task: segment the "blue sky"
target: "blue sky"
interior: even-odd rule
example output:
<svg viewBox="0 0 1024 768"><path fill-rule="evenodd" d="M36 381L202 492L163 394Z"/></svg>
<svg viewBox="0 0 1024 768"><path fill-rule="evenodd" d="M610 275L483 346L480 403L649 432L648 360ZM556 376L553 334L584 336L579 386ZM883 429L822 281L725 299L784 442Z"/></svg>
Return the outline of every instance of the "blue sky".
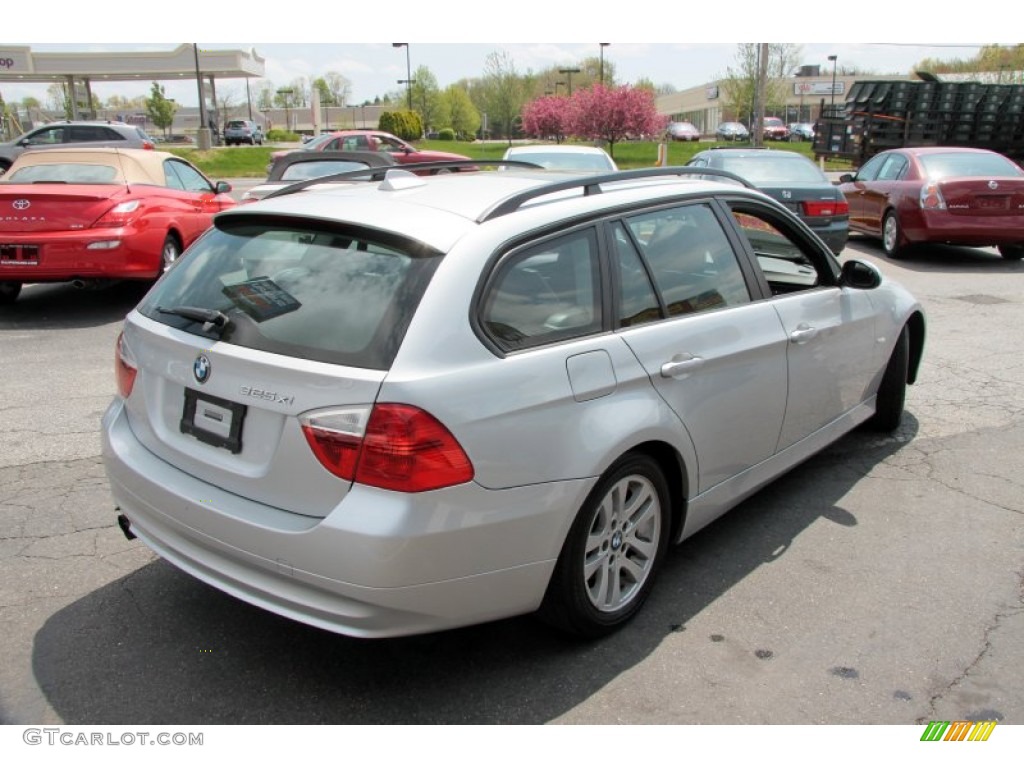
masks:
<svg viewBox="0 0 1024 768"><path fill-rule="evenodd" d="M876 0L862 0L854 11L837 3L834 13L822 5L804 6L805 19L797 6L790 5L778 20L768 6L758 5L757 16L737 4L723 15L711 4L638 11L627 19L620 3L616 12L602 11L593 3L585 15L534 0L506 4L462 3L450 6L458 27L444 20L444 4L392 2L373 6L367 14L347 14L342 6L299 5L296 14L239 12L237 7L220 10L190 0L175 4L176 13L161 16L159 29L129 26L115 35L108 21L97 22L85 13L42 26L37 15L16 8L7 29L33 30L26 40L6 40L8 45L28 45L39 51L135 50L170 49L184 42L197 42L205 48L254 48L266 61L267 78L280 86L299 76L317 76L334 69L350 79L354 104L400 88L396 81L405 77L405 51L381 40L409 40L412 67L429 66L442 87L461 78L481 75L488 53L506 50L520 72L569 65L599 53L598 40L611 40L605 58L615 65L618 82L633 82L642 77L683 89L714 80L735 64L736 42L749 39L800 40L802 63L830 67L827 56L837 54L839 63L879 72L906 73L922 57L970 57L980 44L961 40L1001 41L978 19L968 18L956 25L957 40L914 21L915 12ZM144 83L94 84L98 96L145 94L149 87ZM166 82L167 94L185 104L195 103L195 84ZM24 95L45 93L45 86L0 85L4 98L14 102ZM872 22L857 30L855 19L886 19L884 31ZM852 42L860 36L884 42ZM19 13L27 13L24 24L16 23ZM234 85L244 96L244 84Z"/></svg>

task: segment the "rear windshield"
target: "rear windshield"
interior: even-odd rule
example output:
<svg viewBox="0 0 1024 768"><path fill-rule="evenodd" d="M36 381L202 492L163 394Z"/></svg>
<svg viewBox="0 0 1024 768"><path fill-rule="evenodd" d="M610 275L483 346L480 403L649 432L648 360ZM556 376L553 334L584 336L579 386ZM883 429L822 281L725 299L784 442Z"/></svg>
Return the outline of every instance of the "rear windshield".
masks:
<svg viewBox="0 0 1024 768"><path fill-rule="evenodd" d="M233 129L237 129L246 128L247 124L243 121L230 121L227 125L227 127Z"/></svg>
<svg viewBox="0 0 1024 768"><path fill-rule="evenodd" d="M116 167L92 164L66 163L51 163L51 164L22 167L3 179L5 182L26 183L52 182L82 184L106 184L115 183L118 177L118 171Z"/></svg>
<svg viewBox="0 0 1024 768"><path fill-rule="evenodd" d="M919 158L928 178L936 180L955 176L1023 176L1024 172L1010 160L997 154L965 152L963 153L933 154L923 155Z"/></svg>
<svg viewBox="0 0 1024 768"><path fill-rule="evenodd" d="M775 183L784 183L795 184L803 182L814 183L828 183L827 177L810 161L803 157L772 154L742 157L721 157L716 165L722 169L738 174L756 185Z"/></svg>
<svg viewBox="0 0 1024 768"><path fill-rule="evenodd" d="M247 224L236 221L209 230L147 296L138 310L153 320L200 335L245 347L316 361L380 370L389 369L424 291L441 257L416 242L402 241L387 234L359 229L317 228L291 222ZM204 330L204 324L167 311L183 307L220 311L231 321L222 329Z"/></svg>

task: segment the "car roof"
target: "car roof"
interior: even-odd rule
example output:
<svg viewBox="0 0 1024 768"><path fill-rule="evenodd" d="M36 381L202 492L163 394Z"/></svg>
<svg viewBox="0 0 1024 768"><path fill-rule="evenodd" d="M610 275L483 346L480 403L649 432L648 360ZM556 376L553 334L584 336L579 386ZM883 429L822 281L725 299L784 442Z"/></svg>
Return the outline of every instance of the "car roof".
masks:
<svg viewBox="0 0 1024 768"><path fill-rule="evenodd" d="M734 184L698 179L694 169L667 168L649 169L651 178L637 178L641 171L582 175L573 172L519 169L418 176L400 168L388 168L383 181L327 183L292 195L277 196L219 214L217 222L270 214L353 223L404 235L446 252L458 239L492 217L508 222L512 232L519 233L557 221L584 217L627 204L661 200L677 195L722 192L761 195L756 191L738 189ZM552 188L563 181L567 189Z"/></svg>
<svg viewBox="0 0 1024 768"><path fill-rule="evenodd" d="M117 168L118 172L112 183L141 183L165 186L164 161L170 159L181 159L168 152L130 148L115 148L70 148L34 149L22 153L5 175L5 179L22 167L54 164L77 163L107 165Z"/></svg>

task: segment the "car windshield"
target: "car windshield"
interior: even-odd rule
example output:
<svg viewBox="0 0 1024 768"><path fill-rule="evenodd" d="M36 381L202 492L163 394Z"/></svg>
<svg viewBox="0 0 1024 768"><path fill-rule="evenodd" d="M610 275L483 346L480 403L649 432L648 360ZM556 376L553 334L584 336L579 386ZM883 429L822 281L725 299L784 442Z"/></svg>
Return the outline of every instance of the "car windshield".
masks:
<svg viewBox="0 0 1024 768"><path fill-rule="evenodd" d="M318 150L331 141L335 137L331 134L324 134L312 139L303 145L300 149L307 150Z"/></svg>
<svg viewBox="0 0 1024 768"><path fill-rule="evenodd" d="M47 182L77 184L108 184L117 182L118 169L112 166L78 163L53 163L42 165L28 166L17 169L15 172L4 178L4 183L43 183Z"/></svg>
<svg viewBox="0 0 1024 768"><path fill-rule="evenodd" d="M772 154L766 154L755 156L731 157L720 157L714 166L740 175L755 185L774 183L828 183L827 179L813 163L803 157Z"/></svg>
<svg viewBox="0 0 1024 768"><path fill-rule="evenodd" d="M228 128L235 129L242 129L246 127L246 123L243 121L237 120L235 121L230 121L227 126Z"/></svg>
<svg viewBox="0 0 1024 768"><path fill-rule="evenodd" d="M997 154L966 152L961 153L947 153L923 155L919 158L928 178L935 180L952 177L977 176L1024 176L1024 171L1005 157Z"/></svg>
<svg viewBox="0 0 1024 768"><path fill-rule="evenodd" d="M143 301L138 311L156 321L248 348L311 360L378 370L388 369L441 255L418 243L381 232L347 229L339 225L317 227L308 223L287 226L253 223L243 220L219 220L188 252ZM168 310L184 307L224 313L231 322L217 331Z"/></svg>

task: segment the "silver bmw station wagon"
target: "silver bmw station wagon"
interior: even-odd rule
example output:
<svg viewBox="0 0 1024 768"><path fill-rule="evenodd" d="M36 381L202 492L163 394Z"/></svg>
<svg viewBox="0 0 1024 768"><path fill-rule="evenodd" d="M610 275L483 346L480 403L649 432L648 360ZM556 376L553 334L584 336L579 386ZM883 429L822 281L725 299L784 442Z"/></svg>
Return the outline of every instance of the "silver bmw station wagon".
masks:
<svg viewBox="0 0 1024 768"><path fill-rule="evenodd" d="M118 394L103 418L104 458L122 529L186 572L236 597L301 622L356 637L382 637L428 632L534 612L561 629L588 638L610 633L634 616L648 597L669 545L685 539L772 480L858 425L891 431L900 424L907 385L915 380L924 345L925 321L919 302L867 262L838 262L825 244L789 211L749 186L692 177L709 169L660 168L585 176L525 168L430 175L383 168L357 181L320 179L279 190L262 201L225 212L127 317L115 353Z"/></svg>

